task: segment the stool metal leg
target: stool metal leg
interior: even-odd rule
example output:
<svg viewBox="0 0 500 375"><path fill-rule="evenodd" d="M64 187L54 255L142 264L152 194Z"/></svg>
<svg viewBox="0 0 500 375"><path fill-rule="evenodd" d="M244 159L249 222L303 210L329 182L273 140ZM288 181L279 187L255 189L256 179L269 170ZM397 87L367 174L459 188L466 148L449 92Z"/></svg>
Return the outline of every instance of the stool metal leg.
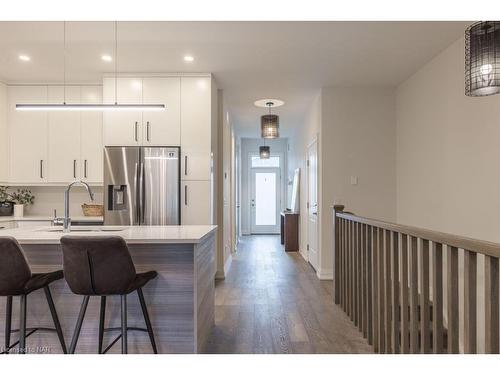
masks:
<svg viewBox="0 0 500 375"><path fill-rule="evenodd" d="M149 316L144 297L142 290L142 288L138 288L137 291L140 303L148 333L154 353L157 354L157 349L151 324Z"/></svg>
<svg viewBox="0 0 500 375"><path fill-rule="evenodd" d="M122 354L127 354L128 349L127 346L127 295L121 295L121 340Z"/></svg>
<svg viewBox="0 0 500 375"><path fill-rule="evenodd" d="M67 354L67 349L59 320L58 317L53 300L50 290L49 286L48 285L44 287L44 290L47 301L54 324L60 343L62 349L64 354Z"/></svg>
<svg viewBox="0 0 500 375"><path fill-rule="evenodd" d="M5 353L8 354L9 350L11 334L12 311L12 296L7 296L6 311L5 332Z"/></svg>
<svg viewBox="0 0 500 375"><path fill-rule="evenodd" d="M20 298L20 314L19 345L19 353L21 354L25 354L26 352L26 319L27 299L27 295L21 295Z"/></svg>
<svg viewBox="0 0 500 375"><path fill-rule="evenodd" d="M104 326L105 318L106 298L106 296L101 296L100 312L99 331L99 336L98 353L102 355L103 345Z"/></svg>
<svg viewBox="0 0 500 375"><path fill-rule="evenodd" d="M69 352L70 354L74 354L79 336L86 311L88 304L90 296L86 295L87 296L84 296L83 300L77 321L72 339Z"/></svg>

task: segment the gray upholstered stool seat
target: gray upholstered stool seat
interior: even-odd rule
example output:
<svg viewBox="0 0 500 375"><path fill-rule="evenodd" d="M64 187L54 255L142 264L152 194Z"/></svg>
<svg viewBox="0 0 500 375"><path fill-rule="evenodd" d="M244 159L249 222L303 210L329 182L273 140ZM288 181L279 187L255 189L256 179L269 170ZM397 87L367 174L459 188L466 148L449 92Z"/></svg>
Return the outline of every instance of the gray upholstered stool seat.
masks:
<svg viewBox="0 0 500 375"><path fill-rule="evenodd" d="M98 353L106 353L117 340L121 338L122 353L127 353L127 331L132 330L144 331L148 333L154 353L157 353L152 327L142 291L142 287L157 276L156 270L137 274L127 246L123 238L116 236L68 236L61 237L61 242L63 253L63 265L65 278L72 292L84 296L70 347L70 354L75 352L78 339L90 296L101 296ZM120 295L121 301L121 333L108 347L103 350L103 332L117 330L117 328L104 328L106 296ZM137 291L146 326L145 328L127 327L127 294Z"/></svg>
<svg viewBox="0 0 500 375"><path fill-rule="evenodd" d="M25 354L26 350L26 338L38 330L43 330L56 331L63 351L66 354L66 346L57 314L50 290L49 285L53 282L63 278L63 270L46 273L32 273L22 250L18 242L13 237L0 237L0 296L7 296L5 331L5 347L3 353L7 354L15 346L19 343L19 353ZM43 288L52 317L55 328L26 328L27 296L32 292ZM12 316L12 301L14 296L20 296L20 326L18 330L11 330ZM19 340L11 345L10 343L11 333L19 331Z"/></svg>

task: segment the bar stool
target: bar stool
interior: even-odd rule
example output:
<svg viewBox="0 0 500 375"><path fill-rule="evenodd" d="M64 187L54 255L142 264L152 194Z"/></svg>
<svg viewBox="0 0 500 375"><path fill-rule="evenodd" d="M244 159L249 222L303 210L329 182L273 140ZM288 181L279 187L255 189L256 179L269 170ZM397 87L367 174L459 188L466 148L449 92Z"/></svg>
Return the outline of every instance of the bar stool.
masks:
<svg viewBox="0 0 500 375"><path fill-rule="evenodd" d="M153 332L142 289L145 284L157 276L157 271L151 271L137 274L127 246L123 238L116 236L69 236L61 237L61 242L63 254L63 265L65 278L73 293L84 296L69 350L72 355L75 351L90 296L101 296L100 311L98 354L105 354L121 337L121 346L122 354L127 354L127 332L132 330L147 332L155 355L157 351ZM127 326L127 294L137 291L146 326L147 329ZM121 328L104 328L106 296L121 295ZM104 332L114 331L121 330L120 334L103 351L103 340Z"/></svg>
<svg viewBox="0 0 500 375"><path fill-rule="evenodd" d="M63 352L67 353L66 345L63 336L61 327L49 287L49 284L63 278L63 270L46 273L32 273L26 259L23 251L16 239L9 237L0 237L0 296L7 296L5 331L5 347L1 354L8 354L12 348L19 344L19 353L26 354L26 338L38 331L54 331L57 333ZM30 293L43 288L55 328L36 327L32 328L26 328L27 298ZM20 296L20 318L19 329L11 329L12 317L12 306L13 296ZM10 342L12 332L19 332L19 340L11 345Z"/></svg>

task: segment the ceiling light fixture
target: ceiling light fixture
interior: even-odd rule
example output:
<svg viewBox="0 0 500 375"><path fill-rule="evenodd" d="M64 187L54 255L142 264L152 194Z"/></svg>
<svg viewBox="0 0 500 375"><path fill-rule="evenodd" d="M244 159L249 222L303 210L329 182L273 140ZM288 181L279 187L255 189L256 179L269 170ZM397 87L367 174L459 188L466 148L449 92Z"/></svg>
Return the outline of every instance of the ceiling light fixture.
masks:
<svg viewBox="0 0 500 375"><path fill-rule="evenodd" d="M487 96L500 93L500 21L485 21L474 23L467 28L465 34L465 95L474 97L479 96Z"/></svg>
<svg viewBox="0 0 500 375"><path fill-rule="evenodd" d="M269 159L270 157L270 147L268 146L260 146L259 149L259 153L260 159Z"/></svg>
<svg viewBox="0 0 500 375"><path fill-rule="evenodd" d="M194 57L190 55L186 55L185 57L184 55L184 61L187 62L192 62L194 61Z"/></svg>
<svg viewBox="0 0 500 375"><path fill-rule="evenodd" d="M277 115L271 114L271 108L274 104L274 102L270 101L265 104L269 109L269 114L261 116L261 137L271 139L279 137L279 118Z"/></svg>
<svg viewBox="0 0 500 375"><path fill-rule="evenodd" d="M115 50L114 49L115 73L115 104L67 104L66 101L66 23L64 20L63 25L63 48L64 52L63 85L63 103L43 104L16 104L16 110L21 111L160 111L166 109L164 104L118 104L117 99L117 49L118 45L117 28L117 21L114 22Z"/></svg>
<svg viewBox="0 0 500 375"><path fill-rule="evenodd" d="M110 62L112 61L112 57L110 55L104 54L106 55L102 55L101 58L102 60L106 62Z"/></svg>
<svg viewBox="0 0 500 375"><path fill-rule="evenodd" d="M19 55L18 58L22 61L23 61L27 62L31 60L31 58L29 56L25 55Z"/></svg>

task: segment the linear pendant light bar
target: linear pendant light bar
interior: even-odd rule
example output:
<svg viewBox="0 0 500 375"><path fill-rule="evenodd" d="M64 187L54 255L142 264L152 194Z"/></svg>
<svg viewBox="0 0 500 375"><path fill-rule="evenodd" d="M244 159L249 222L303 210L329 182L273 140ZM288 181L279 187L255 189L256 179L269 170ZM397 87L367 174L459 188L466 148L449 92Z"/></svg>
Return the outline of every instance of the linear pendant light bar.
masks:
<svg viewBox="0 0 500 375"><path fill-rule="evenodd" d="M64 94L63 103L57 104L16 104L16 110L19 111L162 111L166 109L165 104L119 104L117 101L117 84L118 80L117 69L117 50L118 44L117 25L117 21L114 22L115 50L115 104L88 104L84 103L78 104L70 104L66 103L66 23L64 20L63 25L63 32L64 56L63 83Z"/></svg>
<svg viewBox="0 0 500 375"><path fill-rule="evenodd" d="M16 104L16 110L19 111L162 111L166 109L165 104Z"/></svg>

